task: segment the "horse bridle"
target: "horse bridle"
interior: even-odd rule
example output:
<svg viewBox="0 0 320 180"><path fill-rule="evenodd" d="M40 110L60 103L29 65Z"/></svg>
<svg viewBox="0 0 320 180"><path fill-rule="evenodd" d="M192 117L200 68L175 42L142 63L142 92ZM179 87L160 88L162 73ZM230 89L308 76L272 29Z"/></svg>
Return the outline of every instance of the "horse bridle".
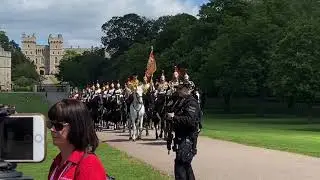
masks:
<svg viewBox="0 0 320 180"><path fill-rule="evenodd" d="M137 98L142 98L144 96L140 95L142 96L138 95L138 93L134 93L137 100L139 99ZM143 102L141 103L138 101L138 105L139 104L143 104Z"/></svg>

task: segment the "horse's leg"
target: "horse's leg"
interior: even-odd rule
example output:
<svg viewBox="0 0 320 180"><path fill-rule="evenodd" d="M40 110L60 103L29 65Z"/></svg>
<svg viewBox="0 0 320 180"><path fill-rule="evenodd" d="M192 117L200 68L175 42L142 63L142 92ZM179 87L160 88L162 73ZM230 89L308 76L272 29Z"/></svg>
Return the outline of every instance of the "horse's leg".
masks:
<svg viewBox="0 0 320 180"><path fill-rule="evenodd" d="M140 119L139 122L140 123L139 126L139 135L138 136L140 140L142 136L143 126L144 115L142 114L139 119Z"/></svg>
<svg viewBox="0 0 320 180"><path fill-rule="evenodd" d="M133 124L131 124L131 118L129 123L128 121L129 136L129 140L130 140L134 139L132 138L133 136L132 129L133 131Z"/></svg>
<svg viewBox="0 0 320 180"><path fill-rule="evenodd" d="M151 119L147 118L146 132L146 136L149 136L149 130L150 124L150 120Z"/></svg>
<svg viewBox="0 0 320 180"><path fill-rule="evenodd" d="M156 115L160 123L159 125L160 127L160 133L159 137L162 138L163 134L163 126L162 119L157 111Z"/></svg>
<svg viewBox="0 0 320 180"><path fill-rule="evenodd" d="M164 128L164 139L166 140L168 136L168 123L167 125L168 121L166 120L164 120L165 127Z"/></svg>
<svg viewBox="0 0 320 180"><path fill-rule="evenodd" d="M133 133L133 137L132 138L134 142L136 139L137 131L137 127L135 121L136 120L132 118L132 123L131 121L132 125Z"/></svg>
<svg viewBox="0 0 320 180"><path fill-rule="evenodd" d="M153 123L155 126L155 131L156 139L157 141L159 137L158 132L158 128L157 123L153 122Z"/></svg>

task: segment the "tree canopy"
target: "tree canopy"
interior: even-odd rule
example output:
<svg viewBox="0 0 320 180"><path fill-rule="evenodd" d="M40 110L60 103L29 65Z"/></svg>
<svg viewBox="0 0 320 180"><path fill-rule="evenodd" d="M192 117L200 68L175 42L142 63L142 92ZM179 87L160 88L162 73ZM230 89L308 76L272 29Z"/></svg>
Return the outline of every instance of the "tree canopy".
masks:
<svg viewBox="0 0 320 180"><path fill-rule="evenodd" d="M11 57L12 63L11 62L12 68L12 74L11 72L13 84L19 87L23 87L30 86L36 83L38 83L39 79L39 76L37 72L36 73L35 65L28 60L21 51L20 47L19 46L16 42L12 40L10 42L10 40L4 31L0 31L0 44L6 51L10 51L11 53L12 59Z"/></svg>
<svg viewBox="0 0 320 180"><path fill-rule="evenodd" d="M220 96L224 98L227 110L230 107L232 96L254 96L259 97L274 96L284 98L289 103L299 99L311 105L313 104L320 89L319 47L320 41L319 29L320 25L320 9L319 2L315 0L302 1L294 0L264 0L254 1L232 0L211 0L207 3L202 5L196 17L185 13L172 16L164 16L157 19L152 19L134 14L129 14L119 17L113 17L102 25L103 36L101 39L107 50L111 55L111 60L104 59L104 54L98 50L85 55L67 60L61 64L60 76L66 80L82 86L95 80L124 80L134 72L143 75L150 51L150 46L153 46L158 69L154 77L158 77L163 69L167 77L171 78L174 65L186 68L192 80L212 96Z"/></svg>

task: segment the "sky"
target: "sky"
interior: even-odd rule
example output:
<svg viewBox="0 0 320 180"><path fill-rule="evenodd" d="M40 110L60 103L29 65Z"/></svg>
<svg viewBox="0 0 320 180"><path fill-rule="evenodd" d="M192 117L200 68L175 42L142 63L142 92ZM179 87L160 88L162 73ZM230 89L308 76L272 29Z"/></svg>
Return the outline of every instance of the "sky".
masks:
<svg viewBox="0 0 320 180"><path fill-rule="evenodd" d="M0 0L0 30L5 30L9 38L21 44L21 34L25 33L28 35L36 34L38 44L47 44L47 39L50 34L57 37L57 34L62 34L64 39L64 46L67 47L81 47L88 48L92 46L101 46L100 40L102 35L101 28L102 24L108 21L114 16L122 16L129 13L134 13L151 18L156 18L165 15L174 15L180 13L188 13L196 16L201 5L209 0Z"/></svg>

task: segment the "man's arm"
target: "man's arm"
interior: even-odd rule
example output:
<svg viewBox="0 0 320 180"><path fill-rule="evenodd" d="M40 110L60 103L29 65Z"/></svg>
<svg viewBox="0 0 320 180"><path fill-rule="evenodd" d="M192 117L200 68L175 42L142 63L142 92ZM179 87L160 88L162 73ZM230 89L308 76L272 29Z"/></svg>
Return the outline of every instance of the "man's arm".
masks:
<svg viewBox="0 0 320 180"><path fill-rule="evenodd" d="M199 107L198 103L194 100L189 100L189 101L183 108L183 114L181 115L175 115L173 118L173 123L178 126L181 125L183 125L191 127L196 127L197 123L196 119L198 118Z"/></svg>

